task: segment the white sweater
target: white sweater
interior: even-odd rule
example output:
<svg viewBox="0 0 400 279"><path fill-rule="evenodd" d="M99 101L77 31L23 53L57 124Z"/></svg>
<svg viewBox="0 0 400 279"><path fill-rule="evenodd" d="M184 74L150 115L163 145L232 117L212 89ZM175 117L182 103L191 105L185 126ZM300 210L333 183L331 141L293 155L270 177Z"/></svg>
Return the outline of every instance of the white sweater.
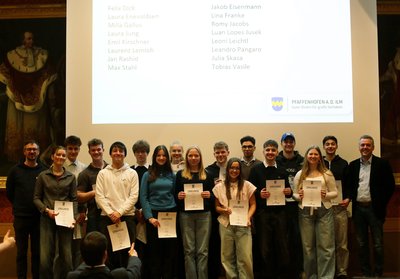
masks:
<svg viewBox="0 0 400 279"><path fill-rule="evenodd" d="M126 162L120 169L116 169L109 165L98 173L95 190L95 199L98 206L102 211L100 215L109 215L115 211L119 212L123 216L133 216L135 209L134 205L135 205L138 199L139 183L138 176L135 170L131 169Z"/></svg>

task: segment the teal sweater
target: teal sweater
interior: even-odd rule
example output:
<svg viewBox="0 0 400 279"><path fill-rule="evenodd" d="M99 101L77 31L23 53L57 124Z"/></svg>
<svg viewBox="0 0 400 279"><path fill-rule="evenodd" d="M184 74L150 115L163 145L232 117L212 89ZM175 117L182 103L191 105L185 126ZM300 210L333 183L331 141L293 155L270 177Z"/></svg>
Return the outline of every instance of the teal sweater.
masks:
<svg viewBox="0 0 400 279"><path fill-rule="evenodd" d="M158 177L154 182L148 182L149 174L147 171L142 178L140 190L140 201L142 206L142 210L146 220L154 217L152 214L152 210L163 211L168 211L176 207L176 203L174 195L175 193L175 175L172 173Z"/></svg>

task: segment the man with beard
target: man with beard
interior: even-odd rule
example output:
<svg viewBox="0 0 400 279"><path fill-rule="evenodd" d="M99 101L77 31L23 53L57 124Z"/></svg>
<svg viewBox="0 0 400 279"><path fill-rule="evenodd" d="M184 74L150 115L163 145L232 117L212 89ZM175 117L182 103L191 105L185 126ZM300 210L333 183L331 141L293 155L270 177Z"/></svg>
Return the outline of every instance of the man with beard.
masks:
<svg viewBox="0 0 400 279"><path fill-rule="evenodd" d="M24 143L23 153L26 158L11 169L8 175L6 185L7 196L12 204L14 217L14 226L17 249L17 256L16 260L17 268L17 274L18 278L27 278L27 253L29 238L31 243L31 263L32 279L39 278L39 267L40 247L39 243L40 221L40 213L33 204L33 194L37 176L46 168L37 161L40 152L38 142L31 140Z"/></svg>

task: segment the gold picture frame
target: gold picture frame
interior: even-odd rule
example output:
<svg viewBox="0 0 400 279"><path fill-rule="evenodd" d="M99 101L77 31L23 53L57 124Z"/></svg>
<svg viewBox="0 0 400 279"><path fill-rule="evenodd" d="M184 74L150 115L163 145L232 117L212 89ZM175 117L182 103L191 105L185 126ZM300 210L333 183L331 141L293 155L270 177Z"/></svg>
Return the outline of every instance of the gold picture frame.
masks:
<svg viewBox="0 0 400 279"><path fill-rule="evenodd" d="M66 19L66 0L3 0L0 6L0 21L15 20L39 20L44 19L48 20L55 19ZM7 178L3 172L0 176L0 189L4 189L6 186L6 182Z"/></svg>

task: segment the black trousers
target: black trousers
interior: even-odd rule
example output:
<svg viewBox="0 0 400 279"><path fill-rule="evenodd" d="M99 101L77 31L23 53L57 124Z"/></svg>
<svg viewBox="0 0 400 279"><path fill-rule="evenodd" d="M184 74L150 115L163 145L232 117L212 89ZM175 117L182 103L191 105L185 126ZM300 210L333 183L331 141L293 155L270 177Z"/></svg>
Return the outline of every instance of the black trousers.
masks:
<svg viewBox="0 0 400 279"><path fill-rule="evenodd" d="M33 216L26 217L14 216L14 227L17 250L16 267L17 265L17 274L18 278L27 278L27 255L29 240L30 238L31 246L31 270L33 279L39 279L40 249L40 216L32 217Z"/></svg>

